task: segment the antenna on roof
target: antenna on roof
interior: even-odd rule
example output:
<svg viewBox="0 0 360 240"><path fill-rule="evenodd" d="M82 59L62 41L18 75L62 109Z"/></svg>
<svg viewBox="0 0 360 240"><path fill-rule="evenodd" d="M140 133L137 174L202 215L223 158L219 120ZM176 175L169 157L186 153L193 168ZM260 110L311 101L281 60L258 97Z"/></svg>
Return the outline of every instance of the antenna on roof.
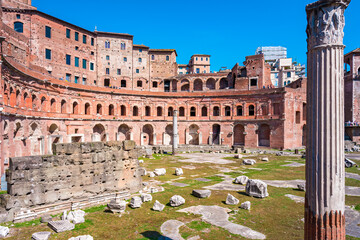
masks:
<svg viewBox="0 0 360 240"><path fill-rule="evenodd" d="M97 26L95 26L95 31L97 31Z"/></svg>

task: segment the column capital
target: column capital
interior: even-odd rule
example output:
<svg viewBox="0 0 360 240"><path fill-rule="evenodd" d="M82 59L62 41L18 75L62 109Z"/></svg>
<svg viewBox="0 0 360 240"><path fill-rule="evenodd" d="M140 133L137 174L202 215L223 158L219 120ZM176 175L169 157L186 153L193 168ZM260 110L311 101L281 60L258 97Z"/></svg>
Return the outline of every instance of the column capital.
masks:
<svg viewBox="0 0 360 240"><path fill-rule="evenodd" d="M313 48L335 46L343 46L343 42L345 21L344 12L348 5L350 4L351 0L321 0L307 5L306 8L308 23L307 30L306 30L308 38L308 51L312 50Z"/></svg>

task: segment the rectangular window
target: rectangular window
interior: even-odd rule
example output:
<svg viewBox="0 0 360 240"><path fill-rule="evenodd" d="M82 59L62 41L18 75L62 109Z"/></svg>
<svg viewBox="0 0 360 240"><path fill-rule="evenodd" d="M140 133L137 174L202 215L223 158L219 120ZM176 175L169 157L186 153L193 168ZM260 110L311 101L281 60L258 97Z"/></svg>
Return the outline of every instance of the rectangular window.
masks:
<svg viewBox="0 0 360 240"><path fill-rule="evenodd" d="M45 35L47 38L51 38L51 27L46 26L45 29Z"/></svg>
<svg viewBox="0 0 360 240"><path fill-rule="evenodd" d="M87 36L85 35L83 35L83 43L86 44L87 42Z"/></svg>
<svg viewBox="0 0 360 240"><path fill-rule="evenodd" d="M126 44L125 43L121 43L121 50L125 50L126 48Z"/></svg>
<svg viewBox="0 0 360 240"><path fill-rule="evenodd" d="M155 60L155 55L152 55L151 58L151 60Z"/></svg>
<svg viewBox="0 0 360 240"><path fill-rule="evenodd" d="M140 54L142 51L142 49L139 49Z"/></svg>
<svg viewBox="0 0 360 240"><path fill-rule="evenodd" d="M79 82L79 77L77 76L75 76L75 78L74 82L77 83Z"/></svg>
<svg viewBox="0 0 360 240"><path fill-rule="evenodd" d="M110 69L108 68L106 68L106 74L109 75L110 73Z"/></svg>
<svg viewBox="0 0 360 240"><path fill-rule="evenodd" d="M136 73L139 73L139 69L136 69Z"/></svg>
<svg viewBox="0 0 360 240"><path fill-rule="evenodd" d="M158 88L158 83L157 82L153 82L153 88Z"/></svg>
<svg viewBox="0 0 360 240"><path fill-rule="evenodd" d="M71 55L66 55L66 63L67 65L71 65Z"/></svg>
<svg viewBox="0 0 360 240"><path fill-rule="evenodd" d="M170 60L169 56L166 56L166 61L169 61Z"/></svg>
<svg viewBox="0 0 360 240"><path fill-rule="evenodd" d="M94 38L91 38L91 46L94 46Z"/></svg>
<svg viewBox="0 0 360 240"><path fill-rule="evenodd" d="M71 30L70 29L66 29L66 37L70 39L71 35Z"/></svg>
<svg viewBox="0 0 360 240"><path fill-rule="evenodd" d="M50 49L45 49L45 55L46 59L51 60L52 57L51 54L52 56L51 51Z"/></svg>
<svg viewBox="0 0 360 240"><path fill-rule="evenodd" d="M90 70L93 71L94 69L94 63L90 62Z"/></svg>
<svg viewBox="0 0 360 240"><path fill-rule="evenodd" d="M196 73L200 74L198 73L200 73L200 68L196 68Z"/></svg>
<svg viewBox="0 0 360 240"><path fill-rule="evenodd" d="M75 57L75 67L79 67L79 58L77 57Z"/></svg>
<svg viewBox="0 0 360 240"><path fill-rule="evenodd" d="M87 60L85 59L84 58L82 63L83 65L83 69L87 69Z"/></svg>
<svg viewBox="0 0 360 240"><path fill-rule="evenodd" d="M86 85L86 83L87 79L85 78L82 79L82 84L85 85Z"/></svg>
<svg viewBox="0 0 360 240"><path fill-rule="evenodd" d="M250 82L250 86L257 86L257 79L251 79Z"/></svg>
<svg viewBox="0 0 360 240"><path fill-rule="evenodd" d="M124 57L124 62L127 62L127 57Z"/></svg>
<svg viewBox="0 0 360 240"><path fill-rule="evenodd" d="M142 58L141 58L138 59L140 64L142 62Z"/></svg>
<svg viewBox="0 0 360 240"><path fill-rule="evenodd" d="M291 78L291 72L287 72L287 78Z"/></svg>
<svg viewBox="0 0 360 240"><path fill-rule="evenodd" d="M66 74L66 80L67 82L71 82L71 74Z"/></svg>
<svg viewBox="0 0 360 240"><path fill-rule="evenodd" d="M22 18L21 17L20 14L17 14L16 17L18 19Z"/></svg>
<svg viewBox="0 0 360 240"><path fill-rule="evenodd" d="M110 56L108 54L106 57L106 60L110 60Z"/></svg>
<svg viewBox="0 0 360 240"><path fill-rule="evenodd" d="M208 61L208 58L206 58L206 61Z"/></svg>
<svg viewBox="0 0 360 240"><path fill-rule="evenodd" d="M77 32L75 32L75 40L78 41L79 41L79 33Z"/></svg>
<svg viewBox="0 0 360 240"><path fill-rule="evenodd" d="M201 58L201 61L203 61L203 58Z"/></svg>
<svg viewBox="0 0 360 240"><path fill-rule="evenodd" d="M121 69L117 69L117 75L121 75Z"/></svg>

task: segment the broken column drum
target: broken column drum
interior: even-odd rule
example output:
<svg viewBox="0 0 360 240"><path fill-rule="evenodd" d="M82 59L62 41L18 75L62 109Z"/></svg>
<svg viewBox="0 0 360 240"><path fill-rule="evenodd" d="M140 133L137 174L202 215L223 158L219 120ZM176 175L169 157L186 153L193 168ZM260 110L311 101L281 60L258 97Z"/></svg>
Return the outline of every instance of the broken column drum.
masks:
<svg viewBox="0 0 360 240"><path fill-rule="evenodd" d="M305 239L345 239L345 219L344 212L345 200L344 149L344 86L343 55L344 47L343 42L345 21L344 12L351 0L321 0L306 6L308 22L307 32L308 38L308 54L307 117L307 139L306 180L305 227Z"/></svg>

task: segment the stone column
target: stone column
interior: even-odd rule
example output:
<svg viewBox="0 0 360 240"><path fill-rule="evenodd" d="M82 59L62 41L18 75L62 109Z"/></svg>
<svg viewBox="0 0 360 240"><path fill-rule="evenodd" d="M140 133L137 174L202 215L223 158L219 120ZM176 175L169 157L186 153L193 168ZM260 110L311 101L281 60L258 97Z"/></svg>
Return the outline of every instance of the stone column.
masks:
<svg viewBox="0 0 360 240"><path fill-rule="evenodd" d="M305 239L345 239L345 218L344 214L345 198L344 157L344 93L343 52L344 48L343 44L344 12L351 0L321 0L306 6L306 10L308 18L307 32L308 36L308 54L307 115L307 138L306 181L305 220Z"/></svg>
<svg viewBox="0 0 360 240"><path fill-rule="evenodd" d="M173 139L172 154L175 155L176 153L177 148L178 150L178 144L179 140L178 142L179 137L178 132L178 110L174 110L173 115Z"/></svg>

